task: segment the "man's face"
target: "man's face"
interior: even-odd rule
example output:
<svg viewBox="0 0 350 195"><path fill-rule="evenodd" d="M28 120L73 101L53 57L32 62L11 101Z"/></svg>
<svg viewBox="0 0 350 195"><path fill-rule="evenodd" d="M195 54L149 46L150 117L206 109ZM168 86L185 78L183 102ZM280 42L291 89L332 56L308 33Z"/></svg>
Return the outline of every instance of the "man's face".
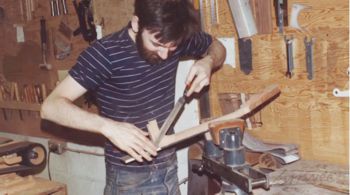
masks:
<svg viewBox="0 0 350 195"><path fill-rule="evenodd" d="M173 42L171 42L164 44L160 43L155 37L156 33L151 34L148 30L146 30L146 29L136 34L136 44L140 55L144 60L153 65L161 63L174 53L172 52L175 51L177 47L176 46Z"/></svg>

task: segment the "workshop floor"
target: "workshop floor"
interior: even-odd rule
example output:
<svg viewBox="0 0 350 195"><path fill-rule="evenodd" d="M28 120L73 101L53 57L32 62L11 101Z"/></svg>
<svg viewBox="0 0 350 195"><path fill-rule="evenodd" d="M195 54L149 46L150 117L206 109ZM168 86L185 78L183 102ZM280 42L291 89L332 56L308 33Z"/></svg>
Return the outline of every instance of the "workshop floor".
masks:
<svg viewBox="0 0 350 195"><path fill-rule="evenodd" d="M265 191L264 189L257 189L253 191L255 195L324 195L328 195L349 194L349 171L348 167L344 167L333 165L312 161L306 161L300 160L269 174L270 180L272 184L269 191Z"/></svg>

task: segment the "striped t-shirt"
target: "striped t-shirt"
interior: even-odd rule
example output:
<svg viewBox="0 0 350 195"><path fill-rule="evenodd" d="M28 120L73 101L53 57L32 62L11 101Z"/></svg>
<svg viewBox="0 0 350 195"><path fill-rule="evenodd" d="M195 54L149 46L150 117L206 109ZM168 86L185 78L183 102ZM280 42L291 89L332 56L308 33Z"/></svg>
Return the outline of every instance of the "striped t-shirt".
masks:
<svg viewBox="0 0 350 195"><path fill-rule="evenodd" d="M128 26L120 31L105 37L97 41L82 52L78 58L76 63L68 73L82 86L95 95L100 115L118 121L131 123L141 129L147 131L146 126L149 121L156 119L160 127L174 106L175 86L175 80L177 67L180 57L188 56L199 57L207 50L212 41L211 36L203 32L197 33L182 44L176 49L173 55L160 64L154 65L149 64L139 56L136 45L128 33ZM116 148L111 142L107 141L105 145L105 149L106 161L115 165L125 165L119 159L126 154ZM152 163L161 163L163 159L175 154L174 149L160 151ZM135 163L127 164L130 166L140 166L150 163Z"/></svg>

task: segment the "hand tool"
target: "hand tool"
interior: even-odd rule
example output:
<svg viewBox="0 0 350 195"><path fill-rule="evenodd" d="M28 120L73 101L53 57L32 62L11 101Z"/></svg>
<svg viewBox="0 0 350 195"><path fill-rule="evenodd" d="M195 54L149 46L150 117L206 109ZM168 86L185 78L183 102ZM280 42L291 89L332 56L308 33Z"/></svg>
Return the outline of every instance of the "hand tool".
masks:
<svg viewBox="0 0 350 195"><path fill-rule="evenodd" d="M13 83L15 95L15 98L14 99L18 102L22 101L21 100L19 93L18 84L17 83ZM21 110L18 110L19 112L20 119L23 120L23 115Z"/></svg>
<svg viewBox="0 0 350 195"><path fill-rule="evenodd" d="M80 1L78 4L77 0L73 0L73 4L78 17L79 22L79 26L73 33L74 37L80 34L81 33L85 41L89 42L89 43L95 40L97 36L96 29L94 22L93 15L91 8L91 2L93 1Z"/></svg>
<svg viewBox="0 0 350 195"><path fill-rule="evenodd" d="M210 11L211 25L214 26L219 24L218 15L218 4L217 0L210 0Z"/></svg>
<svg viewBox="0 0 350 195"><path fill-rule="evenodd" d="M278 27L280 35L281 33L282 35L284 26L286 26L288 22L288 15L287 10L288 12L288 7L287 0L274 0L275 11L276 15L276 23Z"/></svg>
<svg viewBox="0 0 350 195"><path fill-rule="evenodd" d="M46 21L44 17L41 17L40 24L40 30L41 40L42 56L43 64L39 64L40 69L51 70L52 66L52 65L47 63L47 36L46 25Z"/></svg>
<svg viewBox="0 0 350 195"><path fill-rule="evenodd" d="M245 73L246 75L250 74L253 68L252 67L252 42L250 38L240 38L239 40L238 38L239 55L240 67L241 71Z"/></svg>
<svg viewBox="0 0 350 195"><path fill-rule="evenodd" d="M66 5L66 0L61 0L62 7L63 11L63 14L66 15L68 14L67 3Z"/></svg>
<svg viewBox="0 0 350 195"><path fill-rule="evenodd" d="M199 8L200 16L201 28L204 32L206 30L206 26L205 13L205 6L206 1L207 0L199 0ZM204 3L203 1L204 1L205 1Z"/></svg>
<svg viewBox="0 0 350 195"><path fill-rule="evenodd" d="M53 15L54 16L58 16L59 14L57 9L58 5L57 7L57 1L56 0L52 0Z"/></svg>
<svg viewBox="0 0 350 195"><path fill-rule="evenodd" d="M55 0L56 9L57 13L57 15L61 15L59 1L57 0Z"/></svg>
<svg viewBox="0 0 350 195"><path fill-rule="evenodd" d="M183 109L185 103L188 98L186 95L191 86L192 83L191 83L187 85L186 86L182 96L178 99L173 109L170 113L161 127L159 131L159 134L153 142L156 147L158 147L161 141L170 128L171 126L175 121L175 120L179 114L180 114ZM124 163L129 163L134 161L135 159L128 155L126 157L125 155L122 159Z"/></svg>
<svg viewBox="0 0 350 195"><path fill-rule="evenodd" d="M250 0L228 0L230 9L231 11L236 28L237 29L239 38L243 38L252 36L256 34L257 34L257 30L256 25L249 1Z"/></svg>
<svg viewBox="0 0 350 195"><path fill-rule="evenodd" d="M315 38L311 38L309 41L307 37L305 37L304 40L306 56L306 66L308 74L307 78L310 80L312 80L314 76L314 72L313 55L313 45L315 41Z"/></svg>
<svg viewBox="0 0 350 195"><path fill-rule="evenodd" d="M285 39L284 39L286 44L287 56L287 70L286 75L289 79L290 78L293 76L294 63L293 62L293 36L288 37L286 36L285 35Z"/></svg>
<svg viewBox="0 0 350 195"><path fill-rule="evenodd" d="M50 0L50 4L51 16L56 16L55 9L54 0Z"/></svg>
<svg viewBox="0 0 350 195"><path fill-rule="evenodd" d="M300 26L298 21L298 17L301 11L305 9L310 9L311 7L311 6L295 3L292 5L292 9L290 19L290 26L299 30L304 31L304 29Z"/></svg>

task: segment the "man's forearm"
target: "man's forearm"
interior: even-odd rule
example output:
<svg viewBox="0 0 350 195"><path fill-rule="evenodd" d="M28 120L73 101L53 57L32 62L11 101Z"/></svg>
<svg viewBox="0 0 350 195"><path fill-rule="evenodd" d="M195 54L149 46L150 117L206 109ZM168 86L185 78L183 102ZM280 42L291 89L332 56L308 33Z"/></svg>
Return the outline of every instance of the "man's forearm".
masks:
<svg viewBox="0 0 350 195"><path fill-rule="evenodd" d="M103 126L108 119L102 117L97 114L86 111L73 104L70 100L63 98L56 98L52 99L48 98L44 103L42 107L41 114L41 118L49 120L61 125L80 130L93 132L98 133L102 133Z"/></svg>
<svg viewBox="0 0 350 195"><path fill-rule="evenodd" d="M208 57L211 58L212 62L212 70L215 70L221 67L225 60L226 54L226 50L224 46L215 38L213 36L213 40L212 43L209 47L207 53L208 54L204 57Z"/></svg>

